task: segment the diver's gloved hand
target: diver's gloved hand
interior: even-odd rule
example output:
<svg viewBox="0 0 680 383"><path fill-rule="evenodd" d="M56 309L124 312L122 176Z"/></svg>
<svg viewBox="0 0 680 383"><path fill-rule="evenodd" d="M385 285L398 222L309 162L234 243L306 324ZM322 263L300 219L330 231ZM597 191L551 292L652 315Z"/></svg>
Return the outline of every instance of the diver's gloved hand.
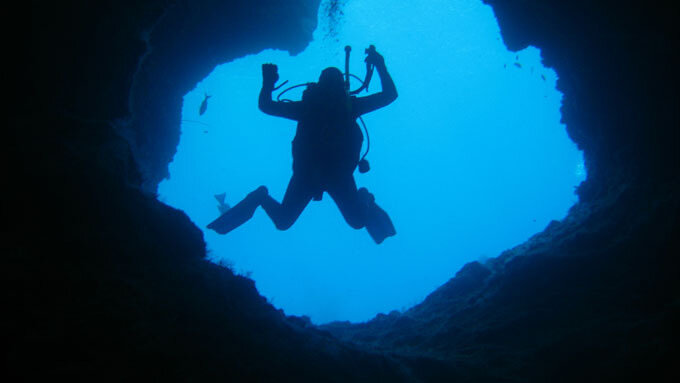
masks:
<svg viewBox="0 0 680 383"><path fill-rule="evenodd" d="M278 81L279 77L276 64L267 63L262 65L263 88L271 90L275 87L275 83Z"/></svg>
<svg viewBox="0 0 680 383"><path fill-rule="evenodd" d="M370 45L372 46L370 48L366 50L367 56L365 61L370 64L380 67L384 67L385 64L384 57L376 51L374 46Z"/></svg>

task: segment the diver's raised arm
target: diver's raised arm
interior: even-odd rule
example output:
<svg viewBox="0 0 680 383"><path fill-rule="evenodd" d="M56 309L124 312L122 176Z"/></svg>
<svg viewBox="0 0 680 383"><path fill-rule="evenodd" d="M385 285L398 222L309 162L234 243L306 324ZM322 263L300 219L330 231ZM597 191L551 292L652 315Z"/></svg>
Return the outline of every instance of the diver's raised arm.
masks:
<svg viewBox="0 0 680 383"><path fill-rule="evenodd" d="M300 102L276 102L272 100L272 93L279 78L276 65L272 64L263 64L262 67L263 82L258 101L258 106L260 110L266 114L274 116L282 117L294 120L299 120L300 110Z"/></svg>
<svg viewBox="0 0 680 383"><path fill-rule="evenodd" d="M382 93L387 100L388 104L394 101L398 96L397 92L396 87L393 80L387 70L383 56L378 53L374 51L367 57L368 62L374 64L377 71L379 75L381 83Z"/></svg>
<svg viewBox="0 0 680 383"><path fill-rule="evenodd" d="M397 90L393 80L387 70L383 56L374 50L370 51L366 60L367 62L374 65L379 75L381 84L381 92L369 96L356 98L354 105L354 113L358 116L370 112L388 105L394 101L398 96Z"/></svg>

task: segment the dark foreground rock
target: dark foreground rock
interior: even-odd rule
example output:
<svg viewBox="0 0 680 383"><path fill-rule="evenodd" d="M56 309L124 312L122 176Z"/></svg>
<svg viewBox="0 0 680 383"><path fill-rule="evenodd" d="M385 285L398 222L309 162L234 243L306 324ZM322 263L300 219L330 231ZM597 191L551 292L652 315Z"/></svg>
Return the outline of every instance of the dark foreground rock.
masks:
<svg viewBox="0 0 680 383"><path fill-rule="evenodd" d="M454 367L458 381L542 381L561 382L588 381L645 381L675 374L674 349L678 342L677 325L680 320L679 282L673 227L680 211L677 204L634 212L633 208L622 211L617 208L622 203L633 205L638 203L633 193L627 190L612 206L602 207L600 213L578 214L583 204L574 207L569 218L561 223L554 223L524 244L482 264L476 262L466 265L457 275L426 298L424 302L405 312L380 316L364 324L333 323L322 327L340 338L372 349L404 355L428 356ZM432 381L440 381L443 375L434 375Z"/></svg>
<svg viewBox="0 0 680 383"><path fill-rule="evenodd" d="M234 275L230 269L208 262L202 233L182 212L167 206L128 183L137 179L127 144L107 126L64 119L39 121L68 133L68 138L36 139L15 160L20 164L29 162L35 179L21 178L20 195L12 195L11 203L22 202L13 225L3 238L2 283L4 314L2 319L3 361L11 381L34 381L58 377L87 381L136 381L143 378L155 381L333 381L411 381L397 359L336 340L327 333L286 317L259 295L252 280ZM24 124L21 129L38 129L36 125Z"/></svg>

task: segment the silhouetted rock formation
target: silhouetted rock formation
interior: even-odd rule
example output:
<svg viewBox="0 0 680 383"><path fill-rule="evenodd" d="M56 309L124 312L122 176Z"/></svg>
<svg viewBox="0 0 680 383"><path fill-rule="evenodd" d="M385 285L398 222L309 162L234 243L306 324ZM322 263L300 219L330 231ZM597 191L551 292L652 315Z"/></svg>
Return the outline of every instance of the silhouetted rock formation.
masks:
<svg viewBox="0 0 680 383"><path fill-rule="evenodd" d="M585 154L589 178L577 190L581 200L563 222L554 222L527 242L486 262L468 264L451 280L428 297L424 302L402 314L396 312L357 326L340 323L323 326L338 337L377 349L408 355L427 355L446 362L467 381L635 381L654 380L653 376L677 376L671 355L679 340L674 325L680 321L677 233L680 202L677 195L680 163L678 53L675 25L676 16L661 7L642 7L633 2L547 1L485 1L494 7L506 45L513 51L532 45L539 47L546 65L555 68L559 76L558 89L564 93L562 112L568 133Z"/></svg>
<svg viewBox="0 0 680 383"><path fill-rule="evenodd" d="M525 243L483 264L471 263L419 305L406 312L382 316L362 325L335 324L323 326L338 337L378 349L410 355L428 355L456 366L471 381L502 379L522 381L642 381L663 373L675 375L671 355L679 340L674 326L680 319L677 238L679 203L677 194L680 160L678 77L678 49L673 15L661 8L635 6L633 2L485 1L494 7L506 45L516 51L531 45L540 47L545 64L554 68L559 76L558 89L564 93L562 112L570 136L584 152L589 178L577 189L580 199L563 222L555 222Z"/></svg>
<svg viewBox="0 0 680 383"><path fill-rule="evenodd" d="M677 255L680 104L676 15L660 4L646 5L626 1L486 0L496 11L506 45L515 51L531 44L540 48L546 64L556 69L564 98L563 115L570 137L585 151L588 180L577 189L581 199L564 221L554 223L525 243L482 264L471 263L419 305L403 313L394 312L359 325L336 323L318 329L300 318L287 318L259 296L252 282L206 260L202 234L183 213L157 202L152 192L165 174L178 142L181 97L218 64L268 47L300 52L311 37L319 1L159 1L30 3L15 14L29 36L11 38L6 50L12 53L9 94L17 99L8 123L9 146L4 163L9 179L3 191L3 212L10 227L2 231L3 360L13 381L59 376L120 381L142 376L185 381L426 381L657 381L678 376L671 353L678 345L676 323L680 323L680 292Z"/></svg>
<svg viewBox="0 0 680 383"><path fill-rule="evenodd" d="M150 195L145 195L114 176L125 162L111 162L111 153L102 153L102 163L91 163L100 156L85 149L91 146L99 150L115 141L111 128L105 125L85 124L70 120L52 120L51 127L75 129L70 141L73 145L35 169L45 184L57 183L62 194L47 194L49 202L26 208L26 226L15 229L29 231L27 236L20 235L8 237L9 249L3 253L3 292L10 295L3 300L9 310L3 320L3 338L8 351L2 359L13 368L11 381L31 381L46 376L66 376L78 380L131 381L146 377L156 381L280 381L283 376L298 381L330 381L403 381L396 362L386 356L360 351L319 331L288 320L256 292L253 281L233 274L230 270L203 260L205 248L201 231L195 227L184 213L164 205ZM355 364L365 366L356 370L344 367ZM31 151L27 161L38 155Z"/></svg>

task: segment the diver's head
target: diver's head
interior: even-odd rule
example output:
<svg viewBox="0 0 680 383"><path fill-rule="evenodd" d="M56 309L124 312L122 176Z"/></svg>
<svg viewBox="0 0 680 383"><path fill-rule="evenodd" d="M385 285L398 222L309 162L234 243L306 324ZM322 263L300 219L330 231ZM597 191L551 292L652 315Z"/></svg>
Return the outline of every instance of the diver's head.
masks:
<svg viewBox="0 0 680 383"><path fill-rule="evenodd" d="M343 74L338 68L334 67L328 67L322 71L318 82L319 86L323 88L331 91L342 90L344 91L344 81Z"/></svg>

